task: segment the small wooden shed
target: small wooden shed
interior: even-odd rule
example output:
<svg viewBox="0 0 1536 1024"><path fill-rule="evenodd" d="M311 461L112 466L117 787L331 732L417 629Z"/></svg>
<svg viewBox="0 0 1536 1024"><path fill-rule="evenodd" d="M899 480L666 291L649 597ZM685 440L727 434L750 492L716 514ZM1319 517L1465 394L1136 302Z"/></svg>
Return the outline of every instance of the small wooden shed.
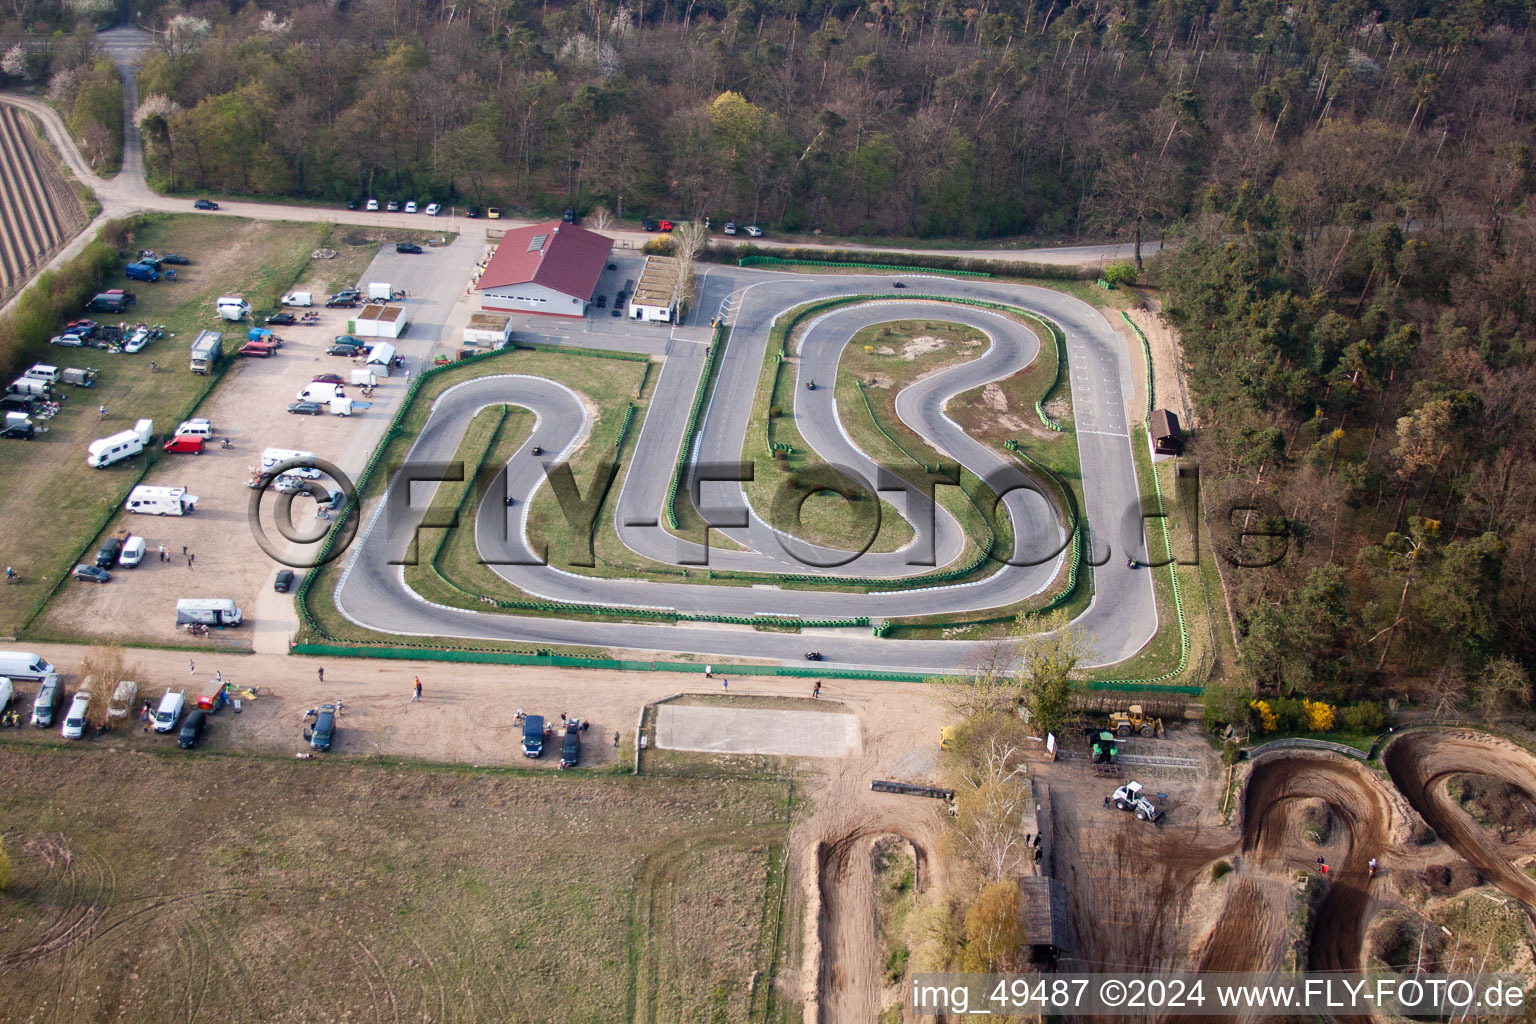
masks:
<svg viewBox="0 0 1536 1024"><path fill-rule="evenodd" d="M1173 412L1165 409L1159 409L1152 412L1149 422L1149 429L1154 450L1158 454L1179 456L1184 453L1185 439L1176 416Z"/></svg>
<svg viewBox="0 0 1536 1024"><path fill-rule="evenodd" d="M1044 876L1025 876L1017 879L1019 894L1019 914L1025 943L1034 962L1050 962L1070 951L1070 932L1067 905L1067 892L1065 886L1056 879Z"/></svg>

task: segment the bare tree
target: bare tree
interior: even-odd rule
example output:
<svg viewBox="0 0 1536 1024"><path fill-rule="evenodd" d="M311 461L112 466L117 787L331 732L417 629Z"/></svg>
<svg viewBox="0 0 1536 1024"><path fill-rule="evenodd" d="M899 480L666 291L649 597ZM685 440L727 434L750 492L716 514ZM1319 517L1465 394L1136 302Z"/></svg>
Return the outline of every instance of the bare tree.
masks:
<svg viewBox="0 0 1536 1024"><path fill-rule="evenodd" d="M933 680L944 702L959 715L969 718L977 715L1009 710L1016 704L1018 696L1016 685L1010 670L1017 653L1015 644L1003 640L995 640L982 645L962 667L962 673Z"/></svg>
<svg viewBox="0 0 1536 1024"><path fill-rule="evenodd" d="M87 720L96 726L105 726L108 720L108 709L110 701L119 684L125 680L144 678L144 671L141 665L127 663L125 651L120 645L93 646L81 662L81 689L88 689L90 697L87 709Z"/></svg>
<svg viewBox="0 0 1536 1024"><path fill-rule="evenodd" d="M963 775L961 788L957 795L957 814L955 822L962 843L990 879L999 880L1016 873L1024 862L1024 840L1028 823L1025 816L1031 805L1029 788L1024 778L1026 767L1018 761L1019 749L994 737L975 765Z"/></svg>
<svg viewBox="0 0 1536 1024"><path fill-rule="evenodd" d="M672 298L674 308L684 307L692 293L694 273L693 269L698 255L708 243L708 230L700 220L693 220L677 226L672 234L672 241L679 264L679 270Z"/></svg>
<svg viewBox="0 0 1536 1024"><path fill-rule="evenodd" d="M599 206L589 214L589 219L592 226L596 231L605 231L613 224L613 216L606 206Z"/></svg>

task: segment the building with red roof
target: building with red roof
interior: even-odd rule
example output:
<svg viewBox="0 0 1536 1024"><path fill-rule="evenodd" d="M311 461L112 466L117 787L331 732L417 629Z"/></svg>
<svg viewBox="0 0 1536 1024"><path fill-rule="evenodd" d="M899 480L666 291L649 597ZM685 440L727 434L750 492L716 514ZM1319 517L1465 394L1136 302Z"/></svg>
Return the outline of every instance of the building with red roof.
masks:
<svg viewBox="0 0 1536 1024"><path fill-rule="evenodd" d="M574 317L583 317L611 253L613 242L609 238L569 223L553 222L507 231L476 286L481 295L483 311L515 312Z"/></svg>

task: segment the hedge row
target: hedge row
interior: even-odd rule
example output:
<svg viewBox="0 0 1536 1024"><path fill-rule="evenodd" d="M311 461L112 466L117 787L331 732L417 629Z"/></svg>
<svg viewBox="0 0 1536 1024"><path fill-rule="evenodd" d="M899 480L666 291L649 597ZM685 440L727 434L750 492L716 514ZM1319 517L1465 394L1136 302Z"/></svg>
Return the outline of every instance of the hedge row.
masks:
<svg viewBox="0 0 1536 1024"><path fill-rule="evenodd" d="M719 263L735 263L748 257L767 257L790 261L805 261L821 265L846 264L895 270L930 269L973 272L1012 277L1027 277L1056 280L1091 280L1098 276L1095 269L1063 265L1043 264L1001 259L983 259L935 253L928 253L808 248L768 248L756 245L715 244L707 247L700 253L699 259Z"/></svg>

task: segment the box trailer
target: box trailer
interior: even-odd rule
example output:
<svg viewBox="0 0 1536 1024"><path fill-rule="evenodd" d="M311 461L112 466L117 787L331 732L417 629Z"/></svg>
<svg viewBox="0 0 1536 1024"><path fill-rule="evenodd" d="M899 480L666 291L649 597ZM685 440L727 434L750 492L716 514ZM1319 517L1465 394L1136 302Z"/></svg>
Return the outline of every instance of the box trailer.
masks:
<svg viewBox="0 0 1536 1024"><path fill-rule="evenodd" d="M380 282L370 282L367 286L367 298L370 300L381 300L387 302L392 298L392 291L390 283Z"/></svg>
<svg viewBox="0 0 1536 1024"><path fill-rule="evenodd" d="M353 400L349 398L341 396L333 397L329 402L329 410L333 415L344 416L351 416L353 413Z"/></svg>
<svg viewBox="0 0 1536 1024"><path fill-rule="evenodd" d="M93 368L78 368L70 367L64 369L61 374L61 379L64 383L79 387L89 388L93 387L99 372Z"/></svg>
<svg viewBox="0 0 1536 1024"><path fill-rule="evenodd" d="M170 487L141 485L133 488L125 504L125 510L132 513L179 516L192 514L199 499L182 487Z"/></svg>
<svg viewBox="0 0 1536 1024"><path fill-rule="evenodd" d="M310 307L314 305L313 294L306 291L294 291L288 293L282 297L281 304L285 306L306 307Z"/></svg>
<svg viewBox="0 0 1536 1024"><path fill-rule="evenodd" d="M220 318L230 321L240 321L251 315L251 306L240 296L222 296L217 299L216 306L217 313Z"/></svg>
<svg viewBox="0 0 1536 1024"><path fill-rule="evenodd" d="M370 387L377 385L377 377L373 372L367 369L353 369L350 373L350 384L357 386Z"/></svg>
<svg viewBox="0 0 1536 1024"><path fill-rule="evenodd" d="M103 468L140 454L144 448L144 440L136 430L126 430L105 438L97 439L88 445L87 464L94 468Z"/></svg>
<svg viewBox="0 0 1536 1024"><path fill-rule="evenodd" d="M218 628L238 626L242 620L242 613L231 598L184 598L177 601L177 626L200 625Z"/></svg>
<svg viewBox="0 0 1536 1024"><path fill-rule="evenodd" d="M191 346L190 368L194 373L205 374L210 373L222 357L222 333L206 330L201 332Z"/></svg>

